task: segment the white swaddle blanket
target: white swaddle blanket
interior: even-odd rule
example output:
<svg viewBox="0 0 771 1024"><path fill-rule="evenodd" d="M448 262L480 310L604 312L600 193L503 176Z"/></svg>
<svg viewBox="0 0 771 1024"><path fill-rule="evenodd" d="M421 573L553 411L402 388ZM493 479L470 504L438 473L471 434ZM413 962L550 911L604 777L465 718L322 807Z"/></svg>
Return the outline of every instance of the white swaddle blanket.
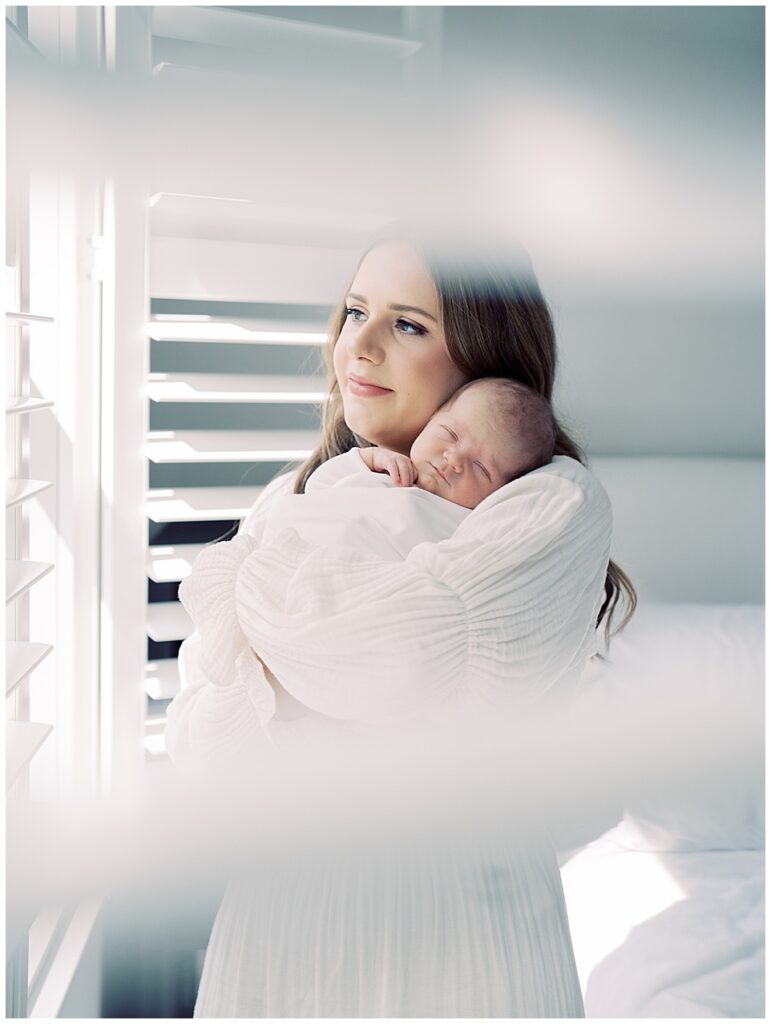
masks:
<svg viewBox="0 0 771 1024"><path fill-rule="evenodd" d="M420 542L435 542L448 538L469 514L470 510L416 487L398 487L388 474L372 472L364 463L356 447L324 463L308 479L304 494L288 494L277 500L268 514L262 540L263 548L276 542L283 530L293 529L304 542L328 547L338 544L364 557L378 557L388 561L402 560Z"/></svg>

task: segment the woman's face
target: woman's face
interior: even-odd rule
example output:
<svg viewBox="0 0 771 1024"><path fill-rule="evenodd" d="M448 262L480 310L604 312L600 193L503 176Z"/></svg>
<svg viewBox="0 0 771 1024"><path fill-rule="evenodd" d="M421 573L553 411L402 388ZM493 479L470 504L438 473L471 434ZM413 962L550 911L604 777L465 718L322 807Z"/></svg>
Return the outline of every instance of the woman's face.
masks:
<svg viewBox="0 0 771 1024"><path fill-rule="evenodd" d="M373 443L408 455L412 443L439 406L468 378L450 360L439 315L439 300L433 281L419 256L407 243L387 242L372 249L361 263L346 299L348 309L345 322L334 351L334 366L342 396L346 423L357 435Z"/></svg>

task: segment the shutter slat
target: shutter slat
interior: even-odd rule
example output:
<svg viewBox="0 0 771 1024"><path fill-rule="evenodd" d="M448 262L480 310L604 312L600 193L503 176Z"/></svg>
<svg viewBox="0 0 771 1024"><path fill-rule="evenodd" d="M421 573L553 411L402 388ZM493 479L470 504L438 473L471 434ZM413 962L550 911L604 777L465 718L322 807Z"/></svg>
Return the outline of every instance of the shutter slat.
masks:
<svg viewBox="0 0 771 1024"><path fill-rule="evenodd" d="M54 323L55 319L49 316L17 311L6 311L6 320L16 322L26 322L30 323L37 322Z"/></svg>
<svg viewBox="0 0 771 1024"><path fill-rule="evenodd" d="M8 398L6 409L6 415L28 413L53 406L53 401L41 398L18 396Z"/></svg>
<svg viewBox="0 0 771 1024"><path fill-rule="evenodd" d="M194 631L193 624L183 605L177 601L172 602L157 602L148 605L146 629L147 635L156 642L162 642L183 640Z"/></svg>
<svg viewBox="0 0 771 1024"><path fill-rule="evenodd" d="M161 192L153 195L150 215L152 236L170 238L193 237L249 243L284 245L318 245L322 247L351 248L357 252L362 250L375 233L386 227L389 217L360 210L321 209L317 207L278 206L274 202ZM331 311L331 307L316 315L315 320L306 318L300 323L295 311L288 309L280 321L269 323L267 317L261 317L264 328L324 331ZM151 318L155 321L167 318L162 313ZM179 320L191 319L181 314L172 315Z"/></svg>
<svg viewBox="0 0 771 1024"><path fill-rule="evenodd" d="M41 723L9 721L6 725L6 790L8 791L26 765L30 762L52 730L51 725Z"/></svg>
<svg viewBox="0 0 771 1024"><path fill-rule="evenodd" d="M167 757L165 739L165 731L150 734L145 736L144 741L145 751L150 758L163 758Z"/></svg>
<svg viewBox="0 0 771 1024"><path fill-rule="evenodd" d="M52 645L43 643L37 643L26 641L6 641L6 697L36 668L53 649Z"/></svg>
<svg viewBox="0 0 771 1024"><path fill-rule="evenodd" d="M147 456L154 463L249 462L297 462L306 459L319 442L320 436L317 431L251 431L231 430L183 431L152 431L148 433Z"/></svg>
<svg viewBox="0 0 771 1024"><path fill-rule="evenodd" d="M151 717L146 719L145 724L144 746L147 753L152 759L167 758L165 739L166 721L166 716L161 717Z"/></svg>
<svg viewBox="0 0 771 1024"><path fill-rule="evenodd" d="M147 663L145 681L145 692L154 700L164 700L173 698L180 691L180 681L178 663L176 658L170 658Z"/></svg>
<svg viewBox="0 0 771 1024"><path fill-rule="evenodd" d="M6 509L11 508L26 501L53 486L52 482L46 481L23 479L7 479L6 486Z"/></svg>
<svg viewBox="0 0 771 1024"><path fill-rule="evenodd" d="M205 321L195 320L151 321L146 327L150 339L161 341L287 345L323 345L327 340L327 332L310 330L306 327L275 329L268 328L260 321L241 319L218 320L212 318Z"/></svg>
<svg viewBox="0 0 771 1024"><path fill-rule="evenodd" d="M184 488L156 489L148 491L146 507L148 518L155 523L178 522L190 522L243 519L262 492L263 487L182 487Z"/></svg>
<svg viewBox="0 0 771 1024"><path fill-rule="evenodd" d="M147 575L152 581L160 583L181 581L189 575L194 561L198 554L209 544L179 544L178 545L156 546L150 547L147 565Z"/></svg>
<svg viewBox="0 0 771 1024"><path fill-rule="evenodd" d="M14 600L53 570L54 566L50 563L27 561L6 561L6 603Z"/></svg>
<svg viewBox="0 0 771 1024"><path fill-rule="evenodd" d="M152 32L155 40L200 43L233 48L264 59L279 51L282 56L289 56L308 47L322 51L326 56L365 53L368 60L381 53L392 55L394 59L403 59L416 53L423 45L421 41L382 32L317 23L310 20L293 20L250 10L243 12L225 8L201 7L177 7L163 5L152 7Z"/></svg>
<svg viewBox="0 0 771 1024"><path fill-rule="evenodd" d="M150 373L147 391L149 399L154 402L177 403L210 403L214 402L265 403L319 403L324 400L325 382L322 377L304 377L281 375L181 374Z"/></svg>

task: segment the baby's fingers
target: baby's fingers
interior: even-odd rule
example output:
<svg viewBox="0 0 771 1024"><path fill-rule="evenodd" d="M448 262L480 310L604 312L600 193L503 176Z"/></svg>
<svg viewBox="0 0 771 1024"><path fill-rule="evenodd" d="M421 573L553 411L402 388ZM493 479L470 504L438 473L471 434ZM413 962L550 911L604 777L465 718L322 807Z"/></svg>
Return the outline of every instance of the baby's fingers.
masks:
<svg viewBox="0 0 771 1024"><path fill-rule="evenodd" d="M394 455L390 455L386 464L388 469L388 474L397 486L401 486L401 464L398 456Z"/></svg>
<svg viewBox="0 0 771 1024"><path fill-rule="evenodd" d="M415 477L415 467L411 460L403 456L398 459L399 475L398 482L400 486L411 486Z"/></svg>

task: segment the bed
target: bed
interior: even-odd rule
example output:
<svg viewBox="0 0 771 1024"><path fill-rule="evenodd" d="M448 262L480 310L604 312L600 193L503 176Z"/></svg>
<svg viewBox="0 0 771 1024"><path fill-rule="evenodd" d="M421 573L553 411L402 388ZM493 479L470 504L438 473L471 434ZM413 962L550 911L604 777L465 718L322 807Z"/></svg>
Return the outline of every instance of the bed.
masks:
<svg viewBox="0 0 771 1024"><path fill-rule="evenodd" d="M754 850L673 852L636 851L618 826L584 848L562 868L576 960L588 1017L764 1017L763 852Z"/></svg>
<svg viewBox="0 0 771 1024"><path fill-rule="evenodd" d="M588 665L576 704L581 712L609 705L637 707L656 702L665 728L667 706L676 707L684 754L680 772L675 764L666 786L633 779L623 783L618 801L606 800L592 821L583 821L582 835L567 836L560 849L563 883L587 1017L764 1017L764 798L763 753L764 614L762 604L762 462L748 459L598 459L595 469L611 494L616 518L615 553L639 587L640 608L626 631L615 640L605 660ZM706 707L712 712L716 757L694 757L684 707L692 707L694 724ZM703 761L702 775L693 765Z"/></svg>

